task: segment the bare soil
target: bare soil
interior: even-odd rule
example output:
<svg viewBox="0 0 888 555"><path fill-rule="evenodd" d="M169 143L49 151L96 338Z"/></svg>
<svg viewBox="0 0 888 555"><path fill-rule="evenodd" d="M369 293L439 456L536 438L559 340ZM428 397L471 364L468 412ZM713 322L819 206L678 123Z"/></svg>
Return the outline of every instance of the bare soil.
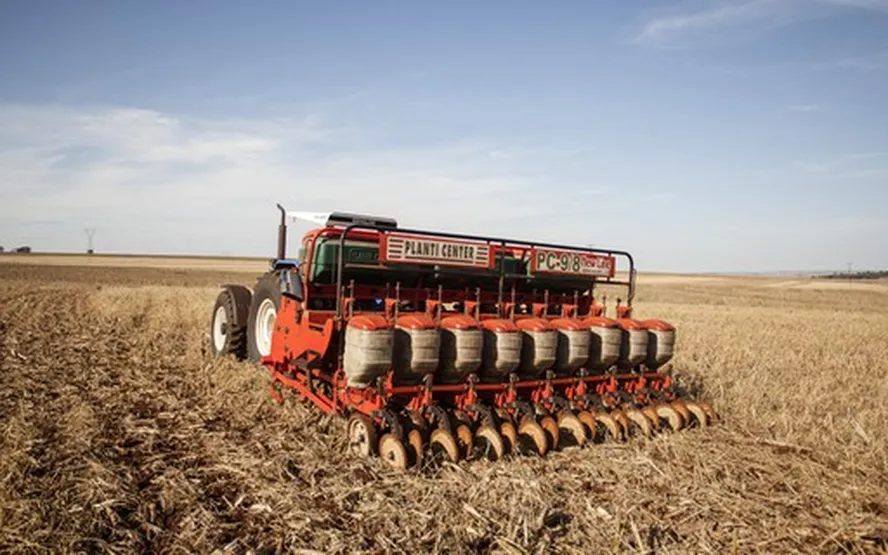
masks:
<svg viewBox="0 0 888 555"><path fill-rule="evenodd" d="M219 283L252 284L259 270L130 267L8 264L0 258L0 423L0 553L258 552L393 553L885 553L888 540L888 379L888 295L864 289L769 287L757 279L641 281L636 316L666 318L679 326L676 366L681 381L702 390L724 417L715 427L559 451L544 457L447 465L437 473L397 472L345 453L344 423L290 397L282 407L269 400L267 375L252 365L211 357L206 350L210 313Z"/></svg>

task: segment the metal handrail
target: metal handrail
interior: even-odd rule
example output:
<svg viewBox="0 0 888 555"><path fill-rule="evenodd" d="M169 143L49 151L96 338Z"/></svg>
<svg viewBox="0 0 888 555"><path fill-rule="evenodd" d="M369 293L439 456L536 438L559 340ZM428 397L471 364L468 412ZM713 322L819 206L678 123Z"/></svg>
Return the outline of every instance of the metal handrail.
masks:
<svg viewBox="0 0 888 555"><path fill-rule="evenodd" d="M342 280L343 276L345 243L348 233L353 230L358 229L378 231L381 235L394 231L401 233L422 236L481 241L504 247L511 246L524 246L531 249L538 248L564 249L573 251L624 257L629 261L629 281L625 283L629 288L627 302L630 306L635 294L635 268L633 256L627 251L574 246L551 243L462 234L457 233L407 229L401 228L396 230L365 224L356 223L343 227L339 242L339 249L337 255L336 286L336 319L342 319ZM505 272L505 264L501 264L499 297L502 297L502 282L507 276ZM623 282L614 282L609 279L604 283L623 284ZM592 284L596 283L593 277Z"/></svg>

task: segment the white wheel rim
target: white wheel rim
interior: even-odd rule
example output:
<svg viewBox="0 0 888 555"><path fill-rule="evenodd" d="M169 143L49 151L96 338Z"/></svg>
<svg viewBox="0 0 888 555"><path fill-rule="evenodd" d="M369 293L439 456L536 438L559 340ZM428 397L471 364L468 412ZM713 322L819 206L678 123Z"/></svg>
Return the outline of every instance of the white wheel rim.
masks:
<svg viewBox="0 0 888 555"><path fill-rule="evenodd" d="M228 323L226 310L224 306L219 306L214 314L212 334L214 346L217 352L221 352L224 347L227 335L226 331L226 327Z"/></svg>
<svg viewBox="0 0 888 555"><path fill-rule="evenodd" d="M255 333L255 340L258 352L262 356L266 356L270 354L272 334L276 318L276 309L272 299L264 299L257 310Z"/></svg>
<svg viewBox="0 0 888 555"><path fill-rule="evenodd" d="M350 432L350 445L353 450L361 454L369 454L369 435L363 422L357 420L352 422L352 426Z"/></svg>

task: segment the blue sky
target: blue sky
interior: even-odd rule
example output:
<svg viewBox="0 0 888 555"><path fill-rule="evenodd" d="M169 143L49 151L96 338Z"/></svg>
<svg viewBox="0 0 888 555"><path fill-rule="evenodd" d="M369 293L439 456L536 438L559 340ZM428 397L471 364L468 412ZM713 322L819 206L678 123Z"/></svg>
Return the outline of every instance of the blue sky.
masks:
<svg viewBox="0 0 888 555"><path fill-rule="evenodd" d="M101 252L268 255L274 252L277 201L294 210L348 210L395 216L403 225L628 249L644 271L768 271L888 268L888 0L765 0L653 2L261 2L4 1L0 8L0 246L29 244L37 250L82 251L86 245L85 227L96 227L95 246ZM292 241L307 227L296 225Z"/></svg>

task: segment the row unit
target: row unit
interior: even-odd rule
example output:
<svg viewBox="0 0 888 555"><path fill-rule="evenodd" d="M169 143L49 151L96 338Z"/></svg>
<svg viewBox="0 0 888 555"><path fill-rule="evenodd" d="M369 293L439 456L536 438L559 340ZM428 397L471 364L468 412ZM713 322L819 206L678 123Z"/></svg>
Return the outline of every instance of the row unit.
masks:
<svg viewBox="0 0 888 555"><path fill-rule="evenodd" d="M552 370L559 376L570 376L582 367L593 372L602 372L616 365L627 370L645 364L650 370L660 367L672 358L675 336L674 326L659 320L610 319L605 317L545 319L539 318L477 320L467 315L453 315L442 318L439 322L424 314L404 314L393 323L378 314L362 314L351 318L346 329L343 368L350 387L366 387L393 369L395 386L421 383L426 375L433 374L436 383L460 383L474 372L483 382L502 382L515 372L521 380L533 380Z"/></svg>

